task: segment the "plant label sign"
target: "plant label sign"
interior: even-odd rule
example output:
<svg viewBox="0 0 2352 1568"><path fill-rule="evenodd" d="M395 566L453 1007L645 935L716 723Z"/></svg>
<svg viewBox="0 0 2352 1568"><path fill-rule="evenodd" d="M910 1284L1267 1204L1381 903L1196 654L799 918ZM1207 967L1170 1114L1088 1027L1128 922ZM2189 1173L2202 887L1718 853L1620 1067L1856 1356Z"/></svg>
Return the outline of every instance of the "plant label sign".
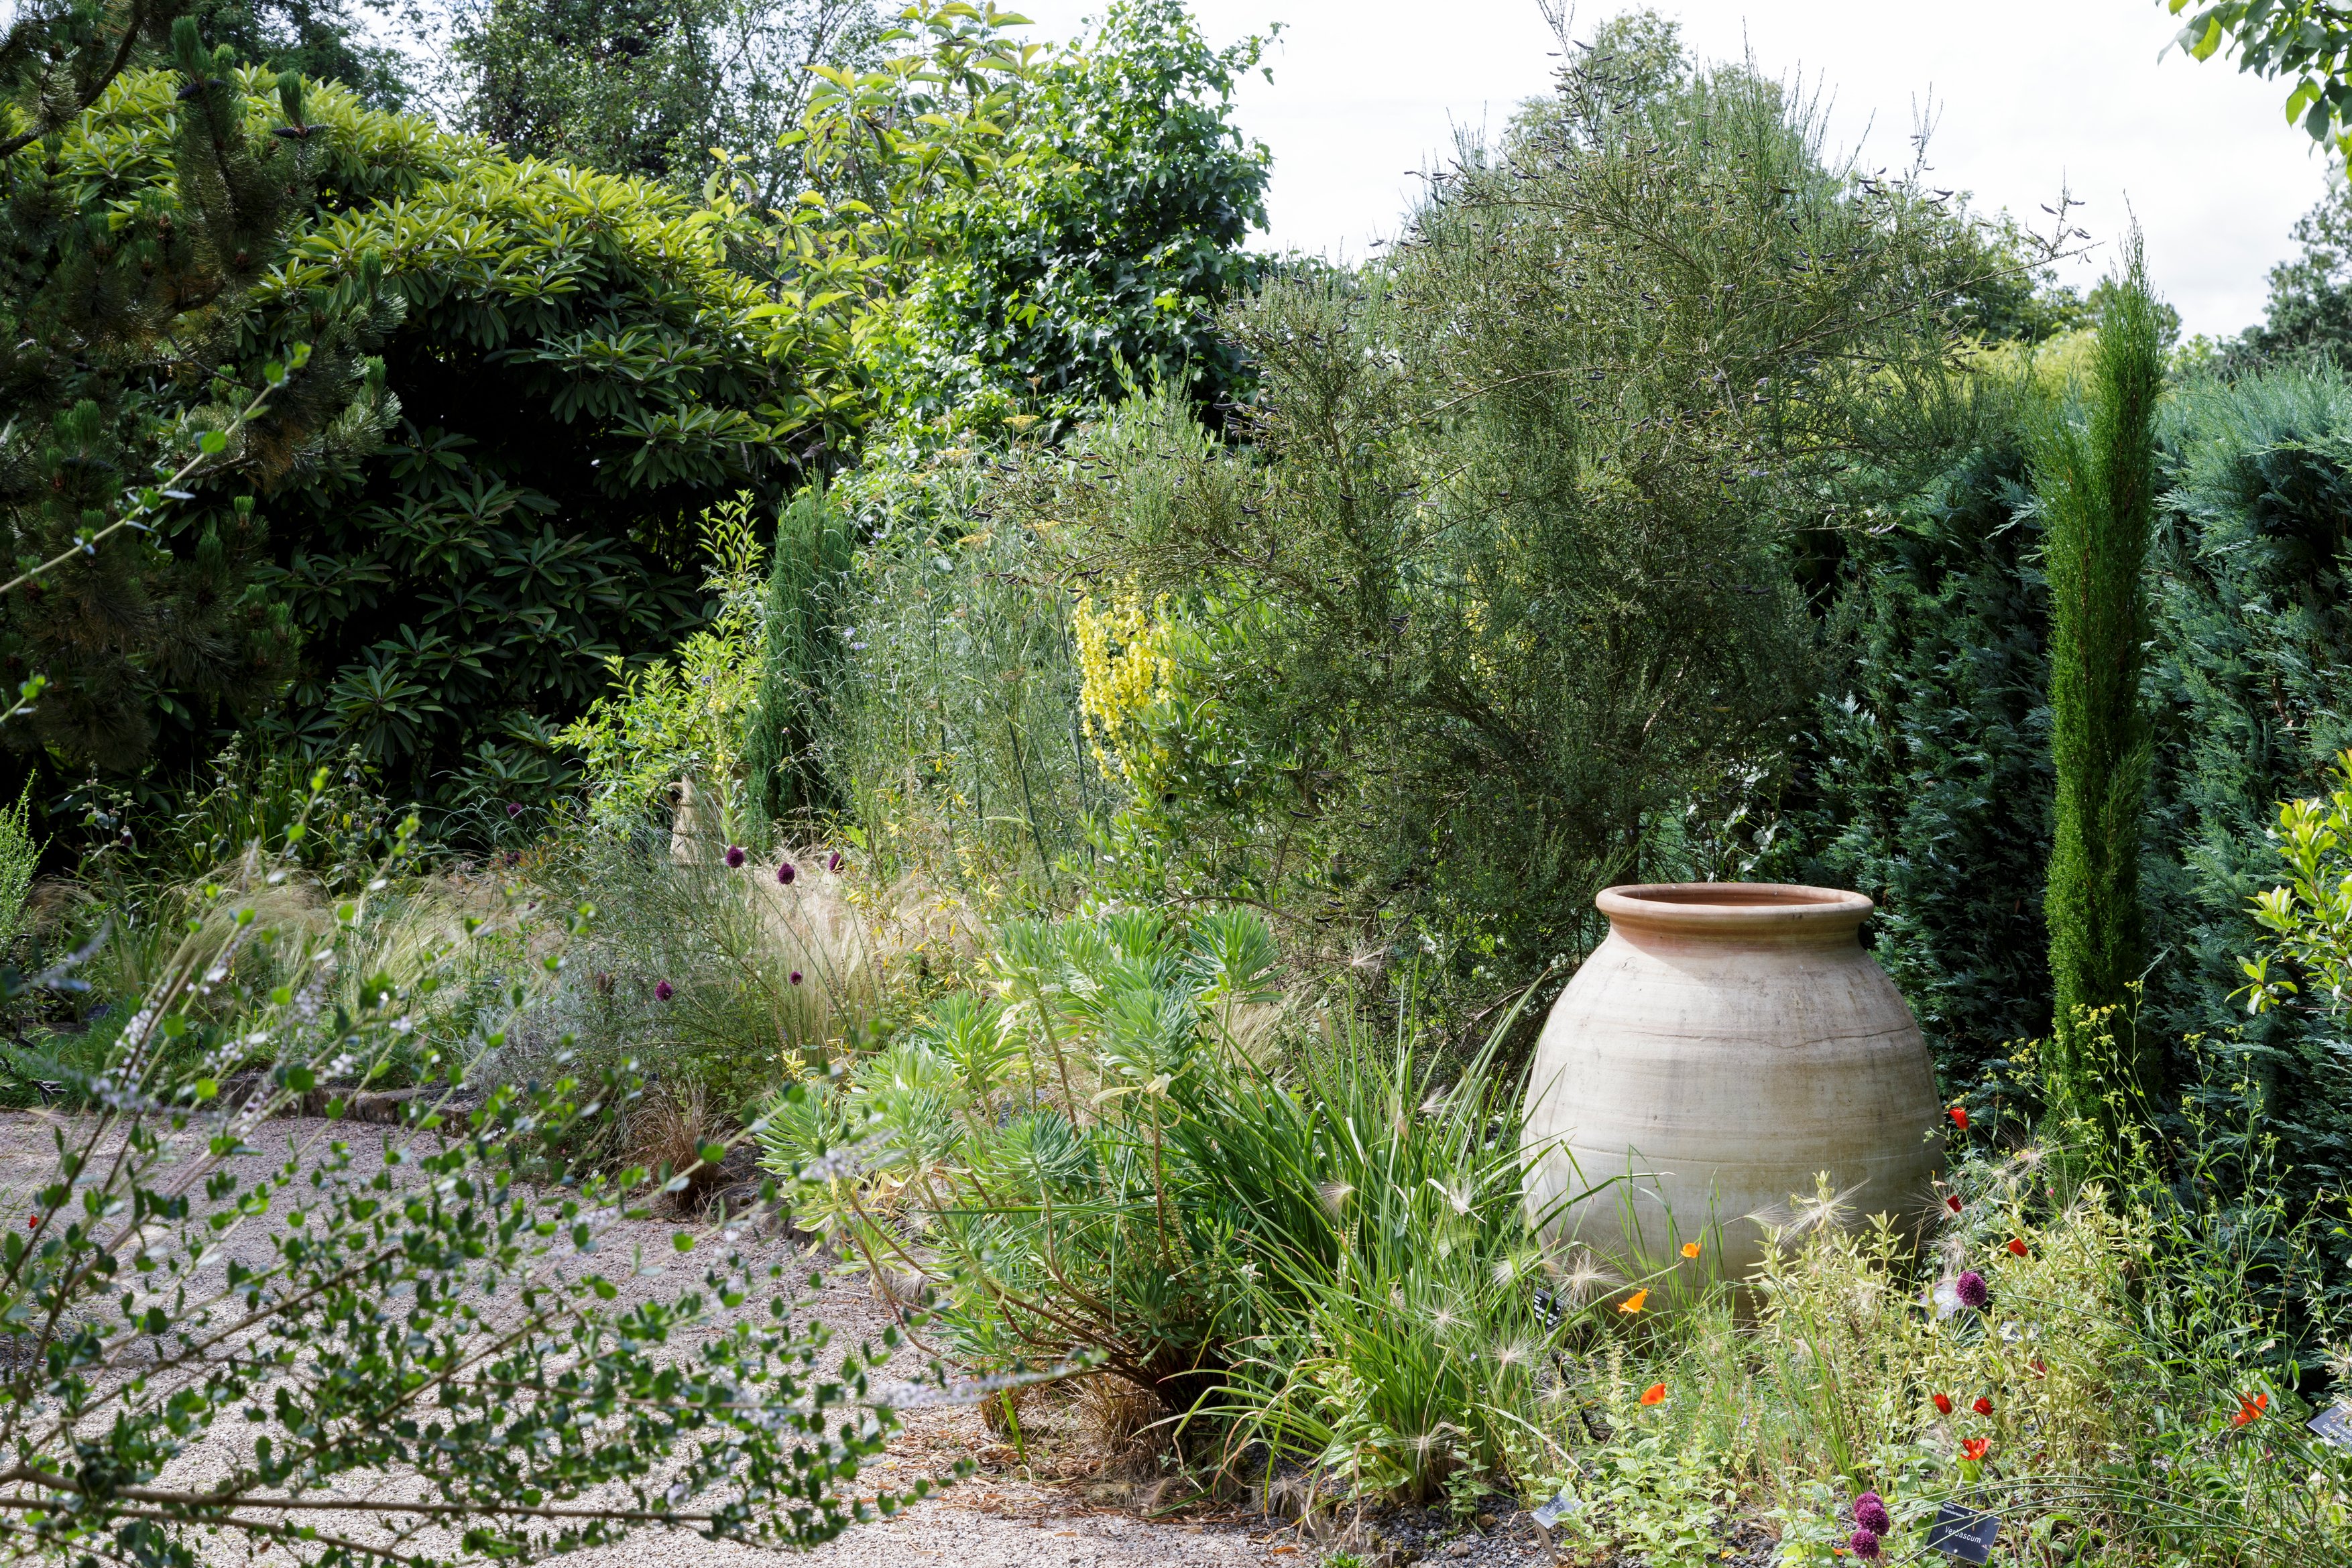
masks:
<svg viewBox="0 0 2352 1568"><path fill-rule="evenodd" d="M1999 1516L1978 1513L1956 1502L1945 1502L1930 1527L1927 1543L1930 1550L1939 1551L1960 1562L1981 1565L1988 1562L2000 1530Z"/></svg>
<svg viewBox="0 0 2352 1568"><path fill-rule="evenodd" d="M2322 1411L2307 1423L2307 1427L2330 1445L2340 1448L2352 1449L2352 1402L2339 1402Z"/></svg>
<svg viewBox="0 0 2352 1568"><path fill-rule="evenodd" d="M1583 1504L1564 1490L1549 1500L1528 1512L1528 1518L1543 1544L1547 1557L1554 1563L1559 1562L1559 1547L1555 1531L1561 1521L1580 1510Z"/></svg>

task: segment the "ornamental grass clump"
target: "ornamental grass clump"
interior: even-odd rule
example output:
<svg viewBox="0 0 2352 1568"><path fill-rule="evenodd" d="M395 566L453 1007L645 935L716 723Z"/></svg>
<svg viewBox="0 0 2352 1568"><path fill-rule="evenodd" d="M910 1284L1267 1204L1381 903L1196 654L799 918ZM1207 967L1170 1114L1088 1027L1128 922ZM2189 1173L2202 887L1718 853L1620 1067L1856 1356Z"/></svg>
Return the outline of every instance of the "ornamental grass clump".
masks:
<svg viewBox="0 0 2352 1568"><path fill-rule="evenodd" d="M764 1164L791 1183L797 1217L861 1259L878 1279L902 1273L939 1282L939 1333L965 1362L1003 1373L1077 1352L1180 1416L1216 1384L1252 1310L1233 1204L1219 1201L1192 1130L1204 1087L1231 1070L1233 1018L1270 993L1276 953L1262 919L1245 912L1211 912L1181 921L1150 910L1118 910L1061 922L1016 923L997 933L987 960L992 995L950 994L896 1040L815 1089L804 1106L781 1107L761 1124Z"/></svg>

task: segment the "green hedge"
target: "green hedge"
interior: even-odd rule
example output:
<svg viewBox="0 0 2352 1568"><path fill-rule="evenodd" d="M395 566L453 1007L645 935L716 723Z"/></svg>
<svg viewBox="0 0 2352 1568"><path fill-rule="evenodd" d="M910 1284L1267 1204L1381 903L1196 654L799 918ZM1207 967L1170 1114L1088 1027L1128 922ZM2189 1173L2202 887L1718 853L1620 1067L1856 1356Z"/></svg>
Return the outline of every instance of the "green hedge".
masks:
<svg viewBox="0 0 2352 1568"><path fill-rule="evenodd" d="M2174 389L2160 417L2158 535L2149 568L2155 638L2145 691L2155 721L2156 763L2142 866L2144 911L2152 955L2142 1024L2179 1051L2174 1078L2208 1100L2242 1109L2243 1082L2306 1181L2341 1188L2352 1177L2352 1082L2346 1043L2315 1017L2288 1011L2252 1020L2230 998L2257 937L2247 900L2277 879L2266 834L2281 799L2314 791L2331 756L2352 742L2342 694L2352 687L2352 609L2342 551L2352 512L2352 383L2332 371L2278 371L2233 382L2200 382ZM2041 894L2051 815L2042 535L2018 449L2007 444L1972 454L1885 533L1852 541L1834 612L1851 653L1797 745L1780 842L1764 873L1854 886L1880 901L1875 949L1918 1013L1951 1089L1979 1082L2022 1040L2047 1036L2052 1012Z"/></svg>

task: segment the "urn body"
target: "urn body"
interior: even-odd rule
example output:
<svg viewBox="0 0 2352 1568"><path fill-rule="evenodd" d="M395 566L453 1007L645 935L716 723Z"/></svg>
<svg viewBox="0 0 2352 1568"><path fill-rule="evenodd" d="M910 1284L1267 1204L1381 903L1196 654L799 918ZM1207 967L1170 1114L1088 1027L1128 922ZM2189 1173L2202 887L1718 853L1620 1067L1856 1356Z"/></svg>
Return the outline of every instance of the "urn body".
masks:
<svg viewBox="0 0 2352 1568"><path fill-rule="evenodd" d="M1853 1218L1887 1211L1913 1232L1929 1207L1940 1155L1941 1109L1931 1060L1907 1005L1858 939L1873 904L1860 894L1785 884L1692 883L1612 887L1596 900L1612 928L1555 1001L1536 1049L1522 1129L1528 1211L1552 1240L1585 1248L1623 1268L1684 1264L1683 1246L1699 1244L1697 1268L1744 1280L1762 1255L1764 1231L1750 1217L1785 1217L1825 1173Z"/></svg>

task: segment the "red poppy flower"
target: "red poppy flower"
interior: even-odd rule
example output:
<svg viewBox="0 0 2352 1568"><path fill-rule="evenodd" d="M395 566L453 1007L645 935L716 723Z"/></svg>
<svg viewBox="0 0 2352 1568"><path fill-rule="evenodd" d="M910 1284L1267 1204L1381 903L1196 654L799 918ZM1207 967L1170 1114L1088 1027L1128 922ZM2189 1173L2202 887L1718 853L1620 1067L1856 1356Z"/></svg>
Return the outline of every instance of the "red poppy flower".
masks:
<svg viewBox="0 0 2352 1568"><path fill-rule="evenodd" d="M2029 1249L2027 1244L2021 1239L2012 1238L2006 1244L2006 1249L2014 1256L2021 1258L2028 1256Z"/></svg>
<svg viewBox="0 0 2352 1568"><path fill-rule="evenodd" d="M2257 1394L2251 1396L2242 1396L2240 1408L2231 1418L2231 1427L2242 1427L2259 1417L2267 1406L2268 1401L2266 1394Z"/></svg>
<svg viewBox="0 0 2352 1568"><path fill-rule="evenodd" d="M27 1228L37 1228L39 1223L39 1217L37 1213L27 1216Z"/></svg>
<svg viewBox="0 0 2352 1568"><path fill-rule="evenodd" d="M1952 1414L1954 1406L1953 1402L1949 1396L1941 1393L1932 1395L1932 1401L1938 1412L1945 1415Z"/></svg>
<svg viewBox="0 0 2352 1568"><path fill-rule="evenodd" d="M1948 1110L1949 1117L1958 1129L1963 1132L1968 1131L1969 1126L1969 1117L1965 1106L1954 1105Z"/></svg>
<svg viewBox="0 0 2352 1568"><path fill-rule="evenodd" d="M1640 1396L1640 1403L1644 1406L1654 1406L1663 1402L1666 1396L1667 1386L1662 1382L1650 1386Z"/></svg>
<svg viewBox="0 0 2352 1568"><path fill-rule="evenodd" d="M1975 1413L1982 1416L1991 1416L1993 1407L1989 1396L1979 1396L1972 1404L1970 1407Z"/></svg>
<svg viewBox="0 0 2352 1568"><path fill-rule="evenodd" d="M1965 1461L1974 1462L1982 1460L1990 1448L1990 1438L1973 1438L1963 1441L1960 1447L1960 1456Z"/></svg>
<svg viewBox="0 0 2352 1568"><path fill-rule="evenodd" d="M1944 1202L1945 1206L1951 1214L1957 1215L1962 1212L1963 1206L1961 1198L1956 1194L1946 1196Z"/></svg>

